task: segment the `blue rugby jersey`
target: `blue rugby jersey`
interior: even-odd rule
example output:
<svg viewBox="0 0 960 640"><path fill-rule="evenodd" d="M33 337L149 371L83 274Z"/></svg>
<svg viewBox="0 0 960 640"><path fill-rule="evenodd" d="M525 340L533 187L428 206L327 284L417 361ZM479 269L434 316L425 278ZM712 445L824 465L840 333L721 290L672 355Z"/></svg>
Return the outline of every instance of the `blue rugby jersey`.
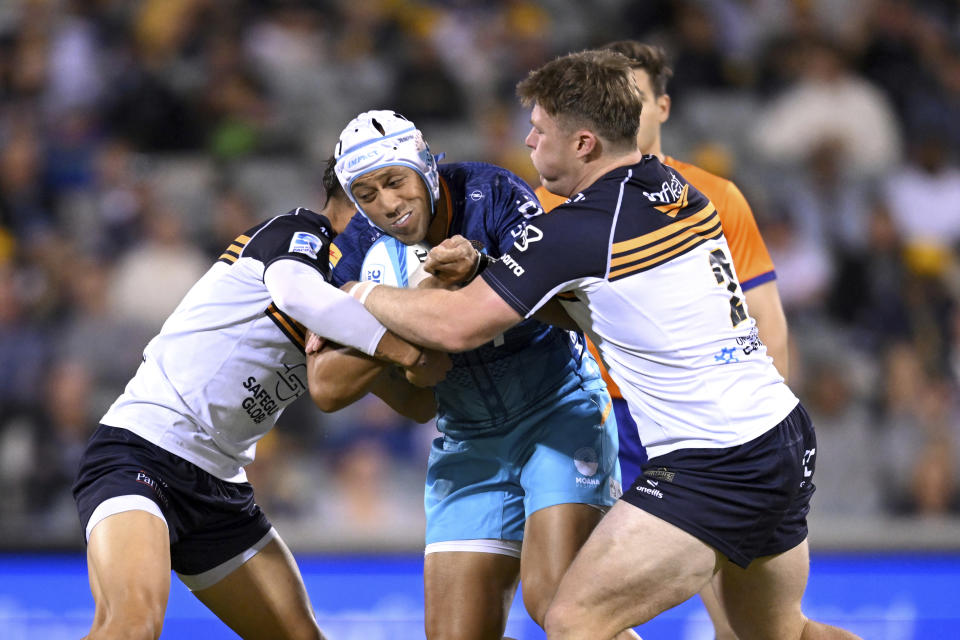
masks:
<svg viewBox="0 0 960 640"><path fill-rule="evenodd" d="M573 373L592 380L599 377L598 366L586 350L581 333L564 331L529 318L488 343L470 351L452 355L453 367L436 389L438 401L438 428L456 439L507 430L515 420L550 403L564 380ZM523 237L528 221L543 212L531 189L520 178L506 170L486 163L441 163L439 170L442 182L447 186L450 198L449 236L461 234L492 257L498 258L512 248L517 238ZM368 249L383 233L358 212L343 233L336 237L331 248L332 281L339 286L351 280L359 280L362 261Z"/></svg>

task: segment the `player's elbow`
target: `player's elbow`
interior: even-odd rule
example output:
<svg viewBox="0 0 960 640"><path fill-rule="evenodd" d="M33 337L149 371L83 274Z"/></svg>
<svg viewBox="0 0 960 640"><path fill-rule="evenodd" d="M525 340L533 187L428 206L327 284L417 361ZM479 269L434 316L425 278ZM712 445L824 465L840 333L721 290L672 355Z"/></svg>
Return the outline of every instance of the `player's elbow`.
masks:
<svg viewBox="0 0 960 640"><path fill-rule="evenodd" d="M310 395L313 402L321 411L328 413L336 412L351 404L352 398L348 395L340 392L334 385L322 384L310 384Z"/></svg>

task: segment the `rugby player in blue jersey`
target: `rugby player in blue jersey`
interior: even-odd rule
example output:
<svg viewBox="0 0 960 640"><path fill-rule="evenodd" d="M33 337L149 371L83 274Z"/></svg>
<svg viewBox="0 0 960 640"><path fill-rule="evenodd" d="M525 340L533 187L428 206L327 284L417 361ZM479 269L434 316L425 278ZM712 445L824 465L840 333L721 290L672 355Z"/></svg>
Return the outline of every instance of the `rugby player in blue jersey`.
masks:
<svg viewBox="0 0 960 640"><path fill-rule="evenodd" d="M466 350L516 325L559 294L569 315L589 334L626 399L649 457L643 472L592 533L561 582L547 612L545 626L549 640L594 640L613 637L688 599L703 588L720 568L722 601L738 638L852 639L854 634L807 619L800 607L809 572L807 525L817 449L815 432L804 409L775 368L749 314L715 207L675 170L637 149L636 137L642 101L627 58L610 51L587 51L558 58L530 74L517 88L522 101L532 107L527 145L544 187L570 200L528 225L514 246L470 284L458 290L409 290L362 282L350 291L387 326L412 342L451 352Z"/></svg>
<svg viewBox="0 0 960 640"><path fill-rule="evenodd" d="M604 511L620 494L616 425L606 387L581 335L530 319L453 357L453 367L436 389L440 436L435 440L428 460L425 492L426 540L424 571L427 638L500 639L519 576L527 610L540 625L561 577ZM408 244L438 244L453 235L460 236L453 253L466 248L473 271L504 254L542 211L530 187L509 171L481 162L438 164L414 124L390 110L361 113L343 131L335 151L337 177L360 211L330 248L335 284L359 280L363 256L384 232ZM333 405L357 397L356 379L335 376L343 350L327 350L310 357L311 393L317 401L325 392ZM374 372L386 365L368 360Z"/></svg>

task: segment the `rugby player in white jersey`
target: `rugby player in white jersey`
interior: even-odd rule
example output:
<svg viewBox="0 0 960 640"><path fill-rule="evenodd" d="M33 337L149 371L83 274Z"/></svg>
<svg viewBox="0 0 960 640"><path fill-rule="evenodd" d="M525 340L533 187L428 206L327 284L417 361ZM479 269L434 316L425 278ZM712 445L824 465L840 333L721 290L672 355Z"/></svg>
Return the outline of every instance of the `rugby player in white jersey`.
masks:
<svg viewBox="0 0 960 640"><path fill-rule="evenodd" d="M460 290L408 290L362 282L352 290L383 323L414 343L449 351L467 350L512 326L559 294L573 320L590 336L627 401L649 456L642 474L597 526L565 575L546 615L546 635L552 640L610 638L682 602L701 590L720 567L724 607L739 638L857 638L848 632L807 619L800 608L809 570L806 517L812 492L816 441L808 416L773 365L747 311L714 206L673 169L639 152L635 143L642 102L626 57L614 52L587 51L558 58L535 71L518 85L519 96L532 110L527 144L544 187L571 200L529 225L512 250Z"/></svg>
<svg viewBox="0 0 960 640"><path fill-rule="evenodd" d="M255 502L243 468L254 459L256 443L273 426L284 408L308 389L304 348L305 329L372 355L416 370L425 383L441 379L450 363L446 356L433 358L385 330L357 301L329 284L329 239L346 225L355 210L339 186L331 165L323 178L328 198L321 215L302 208L266 221L240 235L190 291L145 349L139 370L103 418L87 446L73 490L86 537L89 580L96 607L89 638L155 639L160 636L173 569L195 596L244 639L322 639L295 559ZM395 408L424 422L436 411L432 391L410 386L402 393L383 397Z"/></svg>

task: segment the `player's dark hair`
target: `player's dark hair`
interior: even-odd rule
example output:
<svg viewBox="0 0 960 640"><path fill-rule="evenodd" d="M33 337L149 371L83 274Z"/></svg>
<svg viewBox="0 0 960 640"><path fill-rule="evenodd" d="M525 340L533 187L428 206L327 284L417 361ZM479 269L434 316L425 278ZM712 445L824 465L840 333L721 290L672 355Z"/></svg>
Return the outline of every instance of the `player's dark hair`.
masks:
<svg viewBox="0 0 960 640"><path fill-rule="evenodd" d="M635 147L642 104L638 88L631 75L631 62L626 56L612 51L588 50L562 56L533 71L517 85L517 93L524 105L529 106L535 103L567 130L585 127L617 146L626 148Z"/></svg>
<svg viewBox="0 0 960 640"><path fill-rule="evenodd" d="M668 83L674 72L667 62L667 54L662 47L642 43L635 40L621 40L609 43L601 47L601 49L621 53L631 60L632 69L643 69L649 76L655 97L666 95Z"/></svg>
<svg viewBox="0 0 960 640"><path fill-rule="evenodd" d="M339 181L335 171L336 160L333 156L329 156L322 178L322 182L324 189L327 202L335 198L339 198L345 200L350 200Z"/></svg>

